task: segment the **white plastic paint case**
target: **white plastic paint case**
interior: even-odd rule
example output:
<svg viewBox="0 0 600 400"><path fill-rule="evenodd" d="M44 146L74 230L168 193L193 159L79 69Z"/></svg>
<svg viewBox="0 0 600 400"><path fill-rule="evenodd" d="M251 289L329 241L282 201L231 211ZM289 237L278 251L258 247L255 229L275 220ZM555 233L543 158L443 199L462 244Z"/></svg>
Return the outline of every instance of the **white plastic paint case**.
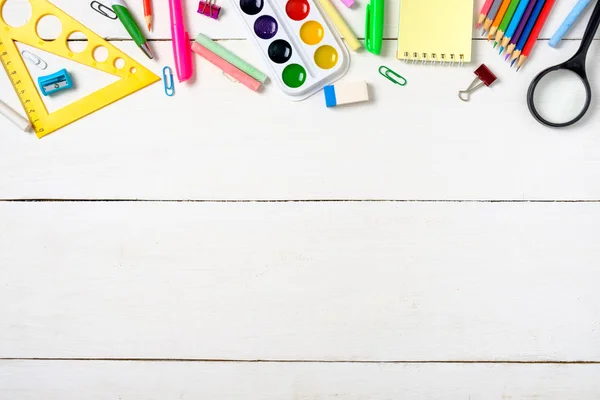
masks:
<svg viewBox="0 0 600 400"><path fill-rule="evenodd" d="M318 4L311 0L305 0L309 5L308 15L299 22L289 17L286 11L286 4L291 0L262 0L262 8L254 16L244 12L240 4L241 0L231 0L247 28L251 39L260 52L271 73L271 79L276 82L282 91L290 99L296 101L305 99L321 90L324 86L329 85L341 78L348 70L350 63L349 53L342 41L329 23L324 17L324 13ZM269 46L275 41L280 39L287 41L292 46L292 55L285 63L276 63L268 56ZM317 21L323 28L324 34L322 39L316 44L312 45L305 43L300 36L300 31L303 25L310 21ZM302 85L296 88L286 85L283 79L284 68L296 63L306 70L306 79ZM272 16L277 23L277 31L273 37L266 39L260 38L255 32L254 25L261 16ZM330 69L320 68L315 61L315 52L323 46L330 46L334 48L338 56L337 63Z"/></svg>

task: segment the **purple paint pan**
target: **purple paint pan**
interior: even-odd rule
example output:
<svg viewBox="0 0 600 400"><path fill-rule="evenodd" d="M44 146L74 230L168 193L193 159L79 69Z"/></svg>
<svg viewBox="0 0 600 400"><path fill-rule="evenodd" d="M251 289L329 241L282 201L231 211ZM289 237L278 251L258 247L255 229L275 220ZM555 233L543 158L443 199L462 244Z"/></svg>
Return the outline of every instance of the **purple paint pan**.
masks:
<svg viewBox="0 0 600 400"><path fill-rule="evenodd" d="M263 15L256 19L254 26L254 31L256 35L260 38L265 40L273 38L277 34L278 28L278 24L276 20L272 16L268 15Z"/></svg>

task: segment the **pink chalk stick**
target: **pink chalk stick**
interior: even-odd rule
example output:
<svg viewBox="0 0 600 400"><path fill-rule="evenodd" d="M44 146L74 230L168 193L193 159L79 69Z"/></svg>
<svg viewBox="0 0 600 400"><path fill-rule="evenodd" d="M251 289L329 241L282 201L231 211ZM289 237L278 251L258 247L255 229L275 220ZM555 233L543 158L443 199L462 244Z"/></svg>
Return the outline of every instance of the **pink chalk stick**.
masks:
<svg viewBox="0 0 600 400"><path fill-rule="evenodd" d="M341 0L341 1L346 7L351 8L355 1L353 0Z"/></svg>
<svg viewBox="0 0 600 400"><path fill-rule="evenodd" d="M225 73L255 92L259 90L261 86L261 82L248 75L236 67L196 42L194 42L191 47L194 52L207 60L219 68Z"/></svg>

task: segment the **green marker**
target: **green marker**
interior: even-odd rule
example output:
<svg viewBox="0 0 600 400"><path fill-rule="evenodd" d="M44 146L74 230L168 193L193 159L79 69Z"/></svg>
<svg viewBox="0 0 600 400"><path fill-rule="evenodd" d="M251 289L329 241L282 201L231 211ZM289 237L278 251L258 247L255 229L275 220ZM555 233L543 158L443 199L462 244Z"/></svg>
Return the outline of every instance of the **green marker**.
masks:
<svg viewBox="0 0 600 400"><path fill-rule="evenodd" d="M365 32L365 46L368 51L376 55L380 55L382 47L384 24L384 0L372 0L366 7Z"/></svg>
<svg viewBox="0 0 600 400"><path fill-rule="evenodd" d="M512 0L501 22L497 32L496 31L495 44L500 43L500 41L503 37L520 2L520 0Z"/></svg>
<svg viewBox="0 0 600 400"><path fill-rule="evenodd" d="M142 50L148 58L153 59L153 55L146 39L143 35L127 7L122 0L110 0L111 5L113 10L134 41Z"/></svg>

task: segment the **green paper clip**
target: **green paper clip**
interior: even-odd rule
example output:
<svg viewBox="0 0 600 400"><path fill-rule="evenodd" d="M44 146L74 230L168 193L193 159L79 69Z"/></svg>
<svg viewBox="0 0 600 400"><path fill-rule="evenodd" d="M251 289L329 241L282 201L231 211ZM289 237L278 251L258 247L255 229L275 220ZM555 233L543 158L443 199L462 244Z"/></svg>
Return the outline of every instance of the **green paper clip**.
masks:
<svg viewBox="0 0 600 400"><path fill-rule="evenodd" d="M403 77L388 67L383 65L379 67L379 73L384 77L395 84L397 84L401 86L405 86L407 84L407 80Z"/></svg>

